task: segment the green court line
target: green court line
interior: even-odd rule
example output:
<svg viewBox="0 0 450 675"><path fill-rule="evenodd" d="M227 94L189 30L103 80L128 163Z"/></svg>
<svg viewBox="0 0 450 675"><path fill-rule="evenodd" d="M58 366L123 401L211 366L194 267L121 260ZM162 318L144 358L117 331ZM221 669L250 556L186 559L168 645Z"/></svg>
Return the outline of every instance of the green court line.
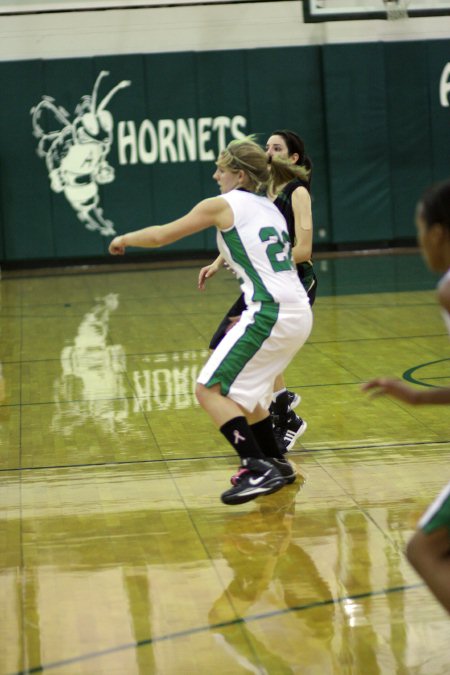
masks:
<svg viewBox="0 0 450 675"><path fill-rule="evenodd" d="M427 366L447 361L450 361L450 358L444 358L440 359L415 366L405 371L402 376L406 381L423 386L430 387L435 387L435 385L426 383L426 382L413 378L413 373L418 370ZM431 377L427 379L432 379Z"/></svg>

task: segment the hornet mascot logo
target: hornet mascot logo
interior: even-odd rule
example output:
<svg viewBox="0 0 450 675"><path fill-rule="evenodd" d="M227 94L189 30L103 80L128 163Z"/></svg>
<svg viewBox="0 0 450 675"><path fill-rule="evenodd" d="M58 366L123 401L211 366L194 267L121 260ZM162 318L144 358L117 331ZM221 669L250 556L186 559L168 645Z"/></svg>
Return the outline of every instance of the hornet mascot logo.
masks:
<svg viewBox="0 0 450 675"><path fill-rule="evenodd" d="M110 151L113 138L113 119L111 114L106 108L114 95L121 89L129 86L131 82L125 79L118 84L98 103L99 82L110 73L102 70L95 81L92 95L84 95L75 109L75 116L71 122L69 113L62 107L55 104L55 100L48 96L42 96L42 100L31 109L33 133L38 140L37 155L45 159L52 190L57 193L63 192L67 200L75 211L79 220L84 223L86 228L106 236L115 235L114 224L103 216L103 211L99 204L100 200L98 186L112 182L115 176L113 168L106 159ZM49 131L44 130L40 120L45 113L45 120L52 120Z"/></svg>

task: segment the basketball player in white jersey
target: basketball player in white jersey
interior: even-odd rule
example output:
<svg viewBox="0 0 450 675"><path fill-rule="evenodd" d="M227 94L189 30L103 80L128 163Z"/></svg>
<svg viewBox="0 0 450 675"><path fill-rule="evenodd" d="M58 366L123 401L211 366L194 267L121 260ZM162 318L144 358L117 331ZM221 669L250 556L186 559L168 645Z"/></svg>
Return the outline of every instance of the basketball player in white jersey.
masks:
<svg viewBox="0 0 450 675"><path fill-rule="evenodd" d="M419 521L418 528L406 547L408 559L427 584L437 599L450 613L450 482ZM445 323L450 335L450 181L436 185L426 191L417 207L416 220L418 239L424 258L431 270L443 273L437 293ZM377 378L363 385L363 390L373 390L375 395L389 395L413 405L432 404L450 404L450 387L415 389L399 380L388 378Z"/></svg>
<svg viewBox="0 0 450 675"><path fill-rule="evenodd" d="M276 206L268 198L254 194L259 185L269 180L269 169L266 155L256 142L247 139L232 141L218 158L215 176L222 195L201 201L186 215L165 225L150 227L115 237L109 247L111 255L123 254L127 246L150 247L163 246L210 227L216 227L219 250L238 278L245 297L246 309L206 363L197 380L196 394L198 401L240 457L241 469L232 481L233 486L222 494L222 501L227 504L241 504L262 495L269 494L294 481L296 476L294 468L282 455L275 439L268 409L271 402L274 380L283 371L309 336L312 325L312 315L308 298L295 270L286 223Z"/></svg>

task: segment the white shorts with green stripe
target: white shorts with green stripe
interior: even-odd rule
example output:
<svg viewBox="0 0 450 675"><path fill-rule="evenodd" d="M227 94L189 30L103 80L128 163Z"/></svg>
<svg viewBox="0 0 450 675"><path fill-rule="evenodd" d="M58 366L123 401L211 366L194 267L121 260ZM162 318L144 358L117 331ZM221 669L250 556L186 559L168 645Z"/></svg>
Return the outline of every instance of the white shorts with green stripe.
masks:
<svg viewBox="0 0 450 675"><path fill-rule="evenodd" d="M450 535L450 483L445 487L438 496L428 508L418 523L419 528L428 534L438 529L446 527Z"/></svg>
<svg viewBox="0 0 450 675"><path fill-rule="evenodd" d="M229 397L249 412L253 411L258 403L265 408L269 407L272 398L274 379L282 373L309 336L312 326L312 314L309 303L282 305L268 302L251 304L243 313L240 319L225 336L200 372L197 382L209 387L219 383L222 394Z"/></svg>

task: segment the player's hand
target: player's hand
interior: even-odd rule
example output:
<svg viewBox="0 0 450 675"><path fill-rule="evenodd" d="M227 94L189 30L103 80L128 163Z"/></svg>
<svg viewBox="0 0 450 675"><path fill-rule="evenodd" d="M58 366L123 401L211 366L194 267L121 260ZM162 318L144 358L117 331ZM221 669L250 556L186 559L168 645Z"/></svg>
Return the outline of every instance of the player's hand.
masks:
<svg viewBox="0 0 450 675"><path fill-rule="evenodd" d="M376 397L384 395L388 395L410 404L416 404L418 401L418 391L406 384L400 380L392 378L375 378L361 386L363 391L370 391L372 397Z"/></svg>
<svg viewBox="0 0 450 675"><path fill-rule="evenodd" d="M123 237L124 236L121 235L117 236L110 242L109 247L109 253L112 255L124 255L126 247L123 242Z"/></svg>
<svg viewBox="0 0 450 675"><path fill-rule="evenodd" d="M218 270L217 266L213 263L209 265L202 268L199 273L198 280L198 289L202 291L205 290L206 284L206 280L210 278L216 274Z"/></svg>

